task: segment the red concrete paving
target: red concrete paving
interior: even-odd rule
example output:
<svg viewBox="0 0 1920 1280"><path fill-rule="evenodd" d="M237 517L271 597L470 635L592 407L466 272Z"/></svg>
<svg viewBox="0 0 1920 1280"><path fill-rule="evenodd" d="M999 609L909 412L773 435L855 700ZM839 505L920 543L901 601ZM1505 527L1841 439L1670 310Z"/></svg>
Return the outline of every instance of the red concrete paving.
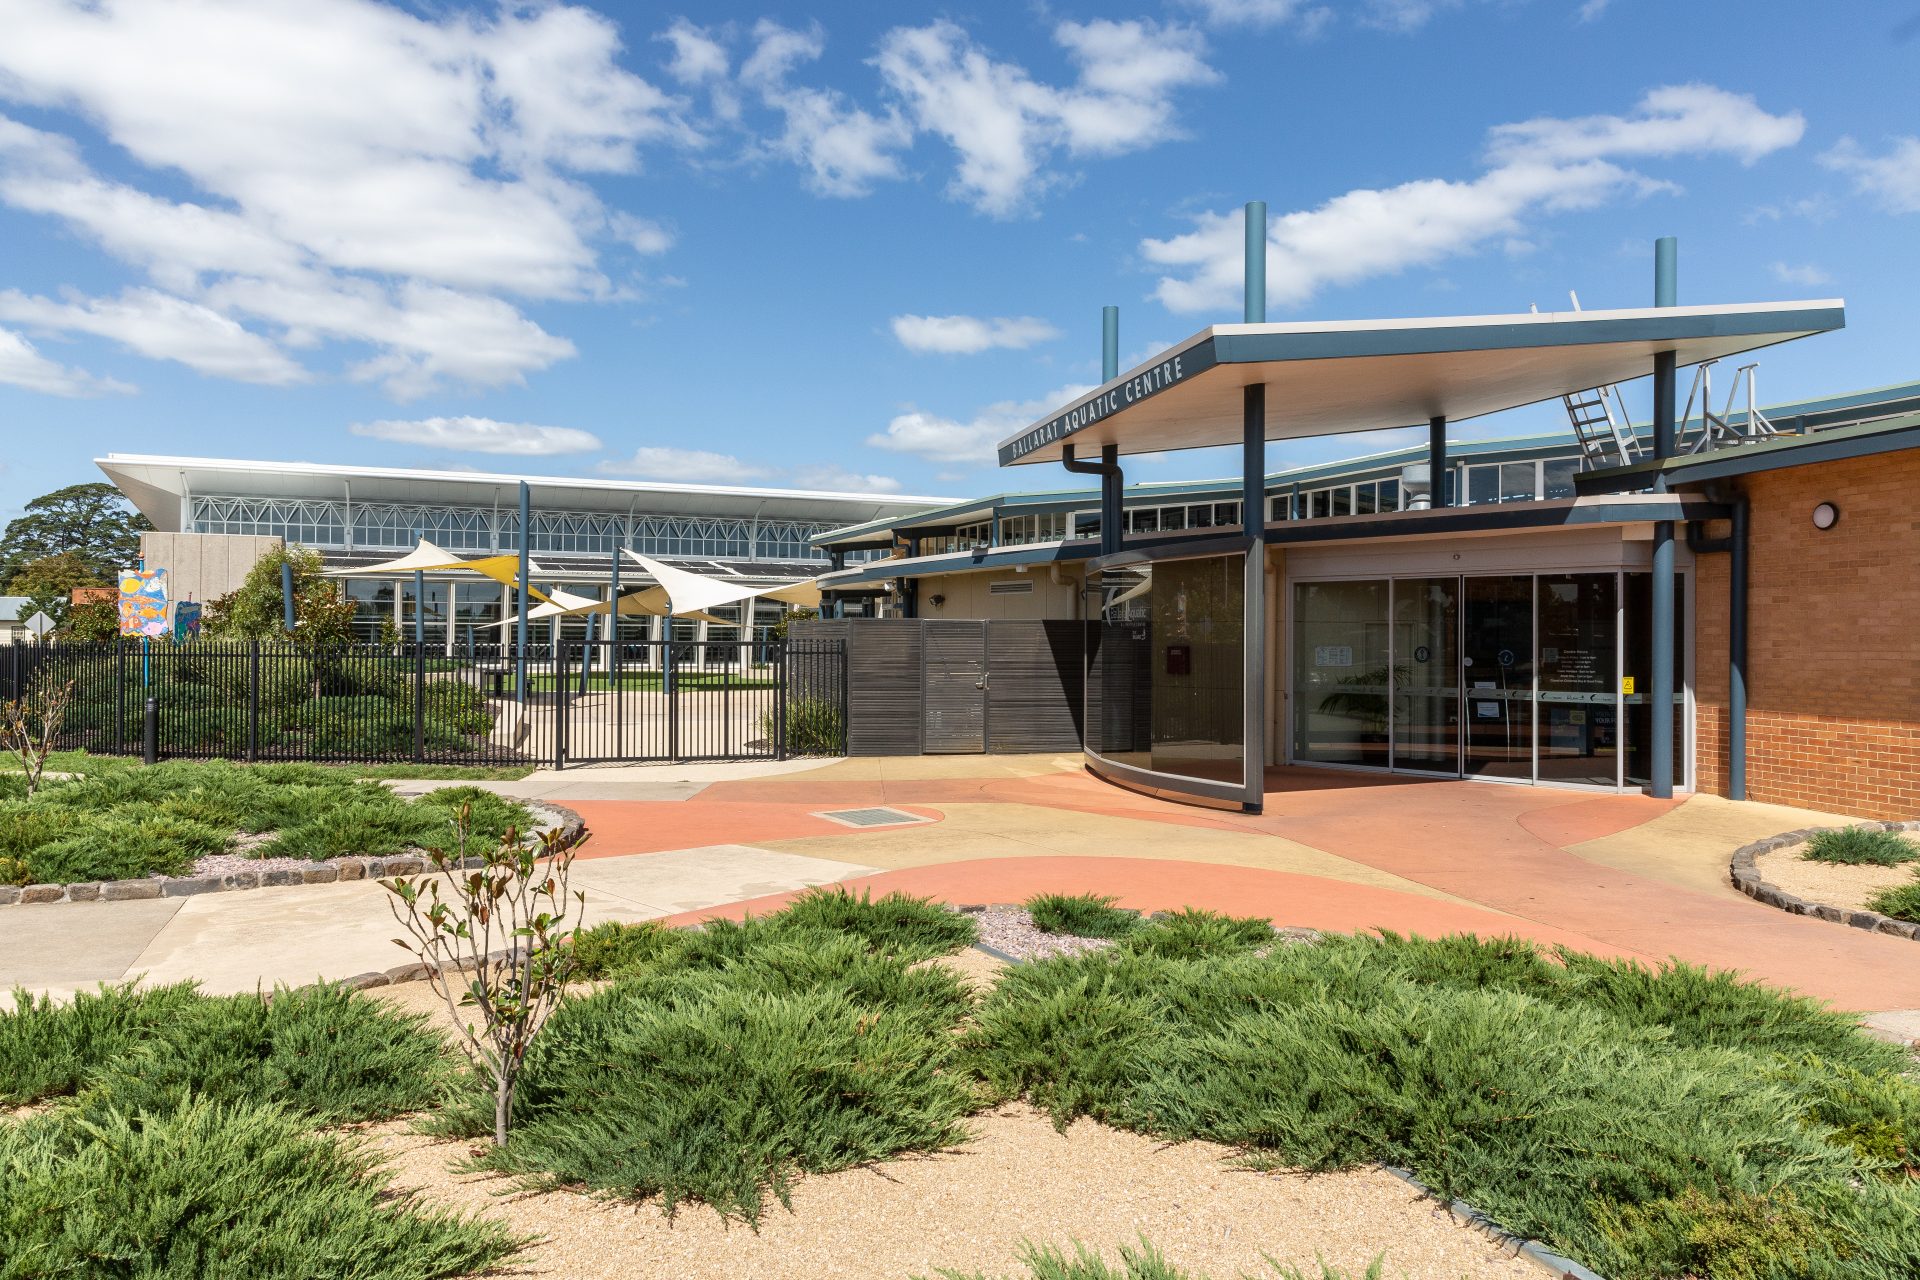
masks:
<svg viewBox="0 0 1920 1280"><path fill-rule="evenodd" d="M1278 923L1349 933L1374 928L1431 935L1470 932L1485 936L1523 936L1545 944L1559 943L1604 955L1625 954L1594 940L1476 908L1377 887L1326 880L1320 877L1218 864L1130 858L1064 857L1026 857L980 860L897 870L841 882L854 893L869 889L876 895L897 891L948 902L1020 902L1037 893L1100 893L1118 896L1121 905L1146 911L1192 906L1235 914L1264 916ZM670 918L672 924L718 917L733 919L775 911L796 895L789 892Z"/></svg>
<svg viewBox="0 0 1920 1280"><path fill-rule="evenodd" d="M1267 813L1255 816L1183 805L1114 787L1082 772L931 780L811 781L803 776L716 784L688 803L585 803L578 805L596 832L594 855L818 835L860 836L809 814L820 807L885 803L937 814L941 803L1021 803L1185 827L1274 834L1491 908L1468 916L1452 903L1314 877L1182 861L1069 858L976 860L888 873L871 882L966 901L1021 900L1043 879L1048 887L1116 893L1143 906L1208 905L1242 913L1274 907L1275 918L1325 928L1382 927L1433 934L1460 928L1523 933L1596 951L1727 967L1855 1009L1920 1008L1920 954L1910 942L1773 911L1730 895L1713 895L1595 863L1568 852L1568 846L1632 828L1666 812L1677 802L1531 787L1293 768L1269 770Z"/></svg>
<svg viewBox="0 0 1920 1280"><path fill-rule="evenodd" d="M568 800L567 806L580 814L591 836L579 854L582 859L657 852L723 844L744 844L809 836L833 835L855 839L886 829L864 831L814 816L816 809L842 807L840 801L794 801L790 792L784 803L611 801L605 800ZM938 820L943 816L935 809L895 806L922 817ZM847 860L855 860L854 851L848 850Z"/></svg>

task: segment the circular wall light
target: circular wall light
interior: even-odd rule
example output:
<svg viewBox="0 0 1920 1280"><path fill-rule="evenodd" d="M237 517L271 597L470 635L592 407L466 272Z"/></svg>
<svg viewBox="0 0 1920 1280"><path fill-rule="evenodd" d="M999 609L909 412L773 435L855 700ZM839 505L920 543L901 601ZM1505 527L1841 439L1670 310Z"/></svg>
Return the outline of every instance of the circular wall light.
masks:
<svg viewBox="0 0 1920 1280"><path fill-rule="evenodd" d="M1840 509L1832 502L1821 502L1814 509L1812 515L1812 522L1817 529L1826 530L1833 528L1837 523L1840 517Z"/></svg>

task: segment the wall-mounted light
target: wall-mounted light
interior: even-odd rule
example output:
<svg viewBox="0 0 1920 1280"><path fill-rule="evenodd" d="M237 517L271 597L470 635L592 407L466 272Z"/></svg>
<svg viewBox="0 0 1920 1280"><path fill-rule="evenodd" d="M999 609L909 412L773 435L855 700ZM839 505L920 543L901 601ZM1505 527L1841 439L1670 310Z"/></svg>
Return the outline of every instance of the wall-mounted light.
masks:
<svg viewBox="0 0 1920 1280"><path fill-rule="evenodd" d="M943 606L946 598L943 594L935 594L930 597L930 603L933 607L938 608Z"/></svg>
<svg viewBox="0 0 1920 1280"><path fill-rule="evenodd" d="M1821 502L1814 509L1812 515L1812 521L1817 530L1827 530L1833 528L1837 523L1840 517L1840 511L1836 504L1829 502Z"/></svg>

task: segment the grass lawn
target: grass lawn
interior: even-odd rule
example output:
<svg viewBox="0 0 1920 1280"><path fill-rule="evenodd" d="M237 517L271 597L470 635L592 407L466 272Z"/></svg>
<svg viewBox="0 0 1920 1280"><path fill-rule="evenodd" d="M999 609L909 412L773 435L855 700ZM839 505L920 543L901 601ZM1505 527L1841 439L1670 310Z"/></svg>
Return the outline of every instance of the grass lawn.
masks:
<svg viewBox="0 0 1920 1280"><path fill-rule="evenodd" d="M518 780L527 777L540 766L534 765L507 765L489 766L399 763L372 764L314 764L309 767L327 770L347 778L486 781ZM82 750L50 752L46 767L49 772L91 775L144 767L143 761L136 756L99 755ZM0 773L22 771L19 759L10 753L0 757Z"/></svg>
<svg viewBox="0 0 1920 1280"><path fill-rule="evenodd" d="M118 768L46 783L29 799L20 778L0 775L0 884L63 883L186 874L201 856L229 851L241 836L268 836L246 843L250 856L319 859L350 855L386 855L412 848L447 847L454 839L453 819L460 806L468 807L472 840L492 843L510 827L527 831L532 819L525 807L474 787L447 787L410 801L349 771L299 764L238 765L213 762L166 762L149 768Z"/></svg>
<svg viewBox="0 0 1920 1280"><path fill-rule="evenodd" d="M1015 1098L1040 1106L1060 1126L1091 1121L1165 1141L1210 1140L1247 1167L1332 1171L1393 1164L1615 1280L1894 1280L1920 1274L1920 1089L1909 1054L1810 1002L1682 965L1655 970L1507 941L1342 938L1282 943L1265 923L1189 911L1127 929L1108 949L1012 967L983 995L931 959L967 945L973 920L899 895L873 901L831 889L807 893L781 914L687 931L608 924L581 936L576 957L599 989L565 1001L533 1048L506 1149L476 1148L475 1162L537 1187L762 1221L803 1176L857 1168L965 1143L975 1116ZM149 1275L188 1275L187 1251L231 1248L266 1219L248 1275L444 1275L503 1257L515 1242L504 1227L437 1217L409 1197L381 1200L382 1178L318 1126L427 1108L432 1131L471 1138L491 1131L490 1103L465 1069L448 1065L417 1024L338 992L211 999L177 987L140 996L117 988L71 1006L0 1015L0 1098L64 1100L30 1120L0 1122L0 1260L43 1250L39 1275L83 1265L72 1205L121 1249L151 1251ZM1103 1253L1131 1250L1117 1267L1038 1241L1025 1269L1039 1280L1199 1280L1130 1239L1086 1242ZM1283 1239L1286 1222L1248 1224Z"/></svg>

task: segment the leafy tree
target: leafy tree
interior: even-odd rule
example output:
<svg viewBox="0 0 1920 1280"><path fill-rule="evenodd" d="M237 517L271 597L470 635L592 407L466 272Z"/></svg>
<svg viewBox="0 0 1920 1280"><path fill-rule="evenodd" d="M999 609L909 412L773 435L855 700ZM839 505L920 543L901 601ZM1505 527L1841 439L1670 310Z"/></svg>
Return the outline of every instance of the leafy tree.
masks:
<svg viewBox="0 0 1920 1280"><path fill-rule="evenodd" d="M72 589L79 587L93 587L110 585L78 551L68 551L36 559L23 566L12 578L8 585L10 593L27 597L28 602L21 612L22 619L31 617L37 611L43 611L57 624L63 624L68 617Z"/></svg>
<svg viewBox="0 0 1920 1280"><path fill-rule="evenodd" d="M355 604L343 596L337 583L325 576L321 554L309 548L295 546L272 551L255 563L240 587L206 606L202 624L209 634L222 639L276 639L284 636L284 610L281 565L292 565L295 625L293 640L303 646L314 647L351 642Z"/></svg>
<svg viewBox="0 0 1920 1280"><path fill-rule="evenodd" d="M31 500L0 536L0 581L10 582L31 562L66 553L76 554L98 580L109 580L117 569L131 565L139 555L139 532L153 528L147 518L132 507L114 486L101 481L67 486Z"/></svg>
<svg viewBox="0 0 1920 1280"><path fill-rule="evenodd" d="M113 641L119 636L119 617L116 605L110 601L99 600L71 606L67 616L60 628L59 633L63 639L82 644L95 644Z"/></svg>

